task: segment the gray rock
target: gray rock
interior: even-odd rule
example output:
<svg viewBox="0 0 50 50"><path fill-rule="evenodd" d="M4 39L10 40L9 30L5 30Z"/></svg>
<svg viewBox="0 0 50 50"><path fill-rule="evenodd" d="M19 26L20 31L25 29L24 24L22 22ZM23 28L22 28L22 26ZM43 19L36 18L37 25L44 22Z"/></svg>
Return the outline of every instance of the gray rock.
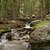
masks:
<svg viewBox="0 0 50 50"><path fill-rule="evenodd" d="M47 26L43 27L34 31L30 34L30 42L32 49L33 50L33 49L37 50L41 50L40 48L44 48L42 50L44 49L44 50L48 50L49 49L48 46L50 47L50 26ZM37 48L38 48L39 49L37 49Z"/></svg>
<svg viewBox="0 0 50 50"><path fill-rule="evenodd" d="M1 47L3 48L0 47L1 50L3 49L4 50L27 50L28 48L28 43L24 42L22 43L19 41L13 40L15 41L10 41L6 44L4 44L6 45Z"/></svg>
<svg viewBox="0 0 50 50"><path fill-rule="evenodd" d="M50 33L48 35L49 30L50 31L50 27L48 26L46 27L44 27L40 29L33 31L30 36L31 39L29 40L32 42L39 42L44 41L42 42L49 41L50 39Z"/></svg>

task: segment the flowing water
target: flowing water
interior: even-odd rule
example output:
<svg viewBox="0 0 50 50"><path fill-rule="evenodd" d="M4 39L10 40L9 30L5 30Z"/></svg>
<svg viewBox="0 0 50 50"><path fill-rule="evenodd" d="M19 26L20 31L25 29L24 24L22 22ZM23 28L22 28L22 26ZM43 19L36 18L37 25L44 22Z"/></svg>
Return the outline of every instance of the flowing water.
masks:
<svg viewBox="0 0 50 50"><path fill-rule="evenodd" d="M28 47L29 43L25 42L26 38L25 37L27 36L23 36L21 39L19 36L19 35L16 29L11 29L11 33L15 35L12 37L16 39L17 40L10 41L9 42L6 38L7 33L5 33L1 36L0 49L3 50L28 50ZM27 23L24 28L28 28L29 30L30 26L28 23ZM17 38L20 38L19 42L17 39ZM24 41L23 39L24 38ZM27 39L28 39L28 38L27 37Z"/></svg>
<svg viewBox="0 0 50 50"><path fill-rule="evenodd" d="M31 25L27 23L24 28L28 29L32 28L29 26Z"/></svg>

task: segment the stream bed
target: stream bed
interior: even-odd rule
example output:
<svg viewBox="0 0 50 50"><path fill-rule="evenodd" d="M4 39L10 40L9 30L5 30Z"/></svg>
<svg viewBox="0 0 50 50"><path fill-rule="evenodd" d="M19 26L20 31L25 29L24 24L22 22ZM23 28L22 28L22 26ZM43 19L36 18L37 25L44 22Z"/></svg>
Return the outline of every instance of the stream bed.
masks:
<svg viewBox="0 0 50 50"><path fill-rule="evenodd" d="M26 34L27 30L27 29L23 31L19 31L21 30L17 31L17 29L11 29L11 32L4 33L1 37L0 40L0 50L29 50L30 49L29 46L29 41L28 43L29 38L30 38L28 34ZM23 28L30 28L30 26L28 26L28 24Z"/></svg>

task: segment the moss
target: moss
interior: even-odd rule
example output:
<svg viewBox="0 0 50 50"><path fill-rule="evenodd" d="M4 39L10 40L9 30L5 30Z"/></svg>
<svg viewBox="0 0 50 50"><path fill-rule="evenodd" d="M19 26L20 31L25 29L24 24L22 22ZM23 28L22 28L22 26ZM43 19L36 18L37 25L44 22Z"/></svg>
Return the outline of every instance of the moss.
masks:
<svg viewBox="0 0 50 50"><path fill-rule="evenodd" d="M1 26L0 27L0 33L2 33L11 31L11 28L4 25L3 25Z"/></svg>
<svg viewBox="0 0 50 50"><path fill-rule="evenodd" d="M38 29L48 25L48 21L41 21L37 23L36 22L35 26L32 27Z"/></svg>

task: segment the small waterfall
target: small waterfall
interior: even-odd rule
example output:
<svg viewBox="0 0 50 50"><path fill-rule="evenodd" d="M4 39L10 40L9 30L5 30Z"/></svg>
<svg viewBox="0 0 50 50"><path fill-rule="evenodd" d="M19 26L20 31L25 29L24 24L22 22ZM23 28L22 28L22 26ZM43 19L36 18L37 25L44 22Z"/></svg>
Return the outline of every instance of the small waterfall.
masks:
<svg viewBox="0 0 50 50"><path fill-rule="evenodd" d="M1 38L2 39L6 39L6 37L7 33L6 33L2 35Z"/></svg>
<svg viewBox="0 0 50 50"><path fill-rule="evenodd" d="M5 46L8 41L6 38L7 33L5 33L5 34L1 36L1 45Z"/></svg>
<svg viewBox="0 0 50 50"><path fill-rule="evenodd" d="M0 44L4 46L6 46L8 42L7 38L6 40L6 35L9 33L6 33L1 36L1 40ZM15 29L11 29L11 33L15 34L16 30Z"/></svg>
<svg viewBox="0 0 50 50"><path fill-rule="evenodd" d="M29 26L31 25L27 23L24 28L28 29L32 28Z"/></svg>
<svg viewBox="0 0 50 50"><path fill-rule="evenodd" d="M13 37L17 40L12 41L8 41L6 38L6 36L8 33L3 34L1 37L0 47L1 45L3 49L4 50L27 50L27 49L29 45L30 44L25 41L26 40L29 38L27 35L24 35L24 36L20 38L18 33L16 29L11 29L11 32L9 32L15 35ZM30 25L28 24L27 23L25 27L27 28L30 28ZM18 41L17 38L21 39ZM22 45L22 46L21 47L21 45Z"/></svg>

